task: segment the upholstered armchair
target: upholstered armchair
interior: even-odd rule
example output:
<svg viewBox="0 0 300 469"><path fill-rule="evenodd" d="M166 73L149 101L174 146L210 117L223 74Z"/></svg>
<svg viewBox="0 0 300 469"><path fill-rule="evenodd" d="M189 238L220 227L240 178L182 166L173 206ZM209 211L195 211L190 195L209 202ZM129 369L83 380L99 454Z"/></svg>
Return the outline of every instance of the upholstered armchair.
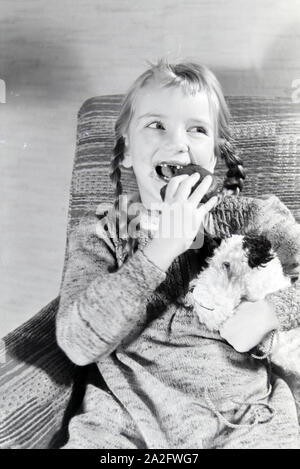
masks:
<svg viewBox="0 0 300 469"><path fill-rule="evenodd" d="M59 295L23 325L0 340L0 448L56 448L61 446L67 437L68 420L80 405L87 380L97 380L102 385L95 366L79 367L70 362L58 346L55 339L55 317L60 300ZM232 113L232 127L237 146L243 158L247 173L244 194L256 196L274 192L293 212L298 222L300 221L300 105L284 98L227 97ZM78 112L77 144L71 183L64 271L68 260L69 252L68 240L69 234L86 211L95 209L100 202L111 204L114 190L109 179L109 167L114 139L114 124L123 96L115 95L90 98L84 103ZM122 177L124 192L130 192L137 189L135 178L131 170L124 168ZM218 175L224 175L226 171L220 162L217 171Z"/></svg>

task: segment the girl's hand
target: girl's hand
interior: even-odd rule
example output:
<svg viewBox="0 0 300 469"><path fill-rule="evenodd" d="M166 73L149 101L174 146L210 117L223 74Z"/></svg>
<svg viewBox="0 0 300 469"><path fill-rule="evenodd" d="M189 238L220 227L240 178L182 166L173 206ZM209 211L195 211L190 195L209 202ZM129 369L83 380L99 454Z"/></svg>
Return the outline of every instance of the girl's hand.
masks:
<svg viewBox="0 0 300 469"><path fill-rule="evenodd" d="M220 335L236 350L241 353L246 352L258 345L270 331L278 328L279 324L275 312L270 304L265 300L261 300L254 302L243 301L235 310L235 314L224 323L220 330Z"/></svg>
<svg viewBox="0 0 300 469"><path fill-rule="evenodd" d="M161 211L159 223L159 228L156 236L165 247L165 249L172 253L174 258L178 256L189 249L203 224L207 214L214 206L218 200L216 196L199 206L202 199L210 187L212 180L211 176L206 176L190 196L192 188L200 177L199 173L195 173L189 176L185 174L174 177L170 180L167 186L164 201L161 206Z"/></svg>

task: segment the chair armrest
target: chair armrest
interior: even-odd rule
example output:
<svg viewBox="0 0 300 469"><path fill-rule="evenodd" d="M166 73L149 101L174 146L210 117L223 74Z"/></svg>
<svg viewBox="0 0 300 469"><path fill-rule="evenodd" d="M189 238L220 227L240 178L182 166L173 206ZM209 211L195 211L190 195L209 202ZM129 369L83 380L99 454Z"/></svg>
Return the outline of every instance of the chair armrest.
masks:
<svg viewBox="0 0 300 469"><path fill-rule="evenodd" d="M74 410L82 398L82 386L84 369L73 364L58 347L55 336L55 317L59 303L59 297L57 297L32 318L0 341L0 448L46 448L59 447L65 440L68 417Z"/></svg>

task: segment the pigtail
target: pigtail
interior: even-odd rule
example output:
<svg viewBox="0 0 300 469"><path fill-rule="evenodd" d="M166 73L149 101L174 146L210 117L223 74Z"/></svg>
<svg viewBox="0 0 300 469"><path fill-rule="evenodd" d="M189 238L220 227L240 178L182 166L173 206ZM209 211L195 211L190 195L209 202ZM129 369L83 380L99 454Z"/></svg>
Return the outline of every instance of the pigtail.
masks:
<svg viewBox="0 0 300 469"><path fill-rule="evenodd" d="M235 146L230 139L225 139L223 143L220 146L220 157L224 160L226 165L228 169L223 185L225 189L233 190L237 196L242 190L246 174L245 170L243 166L243 161L237 153Z"/></svg>
<svg viewBox="0 0 300 469"><path fill-rule="evenodd" d="M120 164L124 157L124 153L125 143L123 137L119 137L113 149L114 156L111 162L111 169L110 178L112 182L115 187L115 198L114 207L118 209L119 196L123 193L123 189L121 181L121 175Z"/></svg>
<svg viewBox="0 0 300 469"><path fill-rule="evenodd" d="M121 174L120 164L124 158L125 143L124 139L121 135L117 140L115 145L113 149L113 154L114 156L111 162L111 167L110 178L112 182L115 187L115 198L113 206L115 210L116 216L116 231L117 239L119 239L122 244L122 248L127 251L127 256L130 257L136 251L137 247L137 239L129 237L128 239L120 238L120 228L119 224L120 220L120 209L119 205L120 197L123 193L123 189L121 181Z"/></svg>

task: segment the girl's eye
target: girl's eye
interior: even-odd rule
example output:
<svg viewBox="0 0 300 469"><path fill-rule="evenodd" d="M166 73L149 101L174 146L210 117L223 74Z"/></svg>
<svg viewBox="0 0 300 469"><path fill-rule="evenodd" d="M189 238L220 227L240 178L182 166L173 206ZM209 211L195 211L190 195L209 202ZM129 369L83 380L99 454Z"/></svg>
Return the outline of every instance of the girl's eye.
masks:
<svg viewBox="0 0 300 469"><path fill-rule="evenodd" d="M195 126L197 127L193 127L189 130L193 133L202 133L206 135L207 135L207 132L205 128L200 126Z"/></svg>
<svg viewBox="0 0 300 469"><path fill-rule="evenodd" d="M163 125L162 122L158 121L155 121L148 125L149 128L161 130L165 130Z"/></svg>

